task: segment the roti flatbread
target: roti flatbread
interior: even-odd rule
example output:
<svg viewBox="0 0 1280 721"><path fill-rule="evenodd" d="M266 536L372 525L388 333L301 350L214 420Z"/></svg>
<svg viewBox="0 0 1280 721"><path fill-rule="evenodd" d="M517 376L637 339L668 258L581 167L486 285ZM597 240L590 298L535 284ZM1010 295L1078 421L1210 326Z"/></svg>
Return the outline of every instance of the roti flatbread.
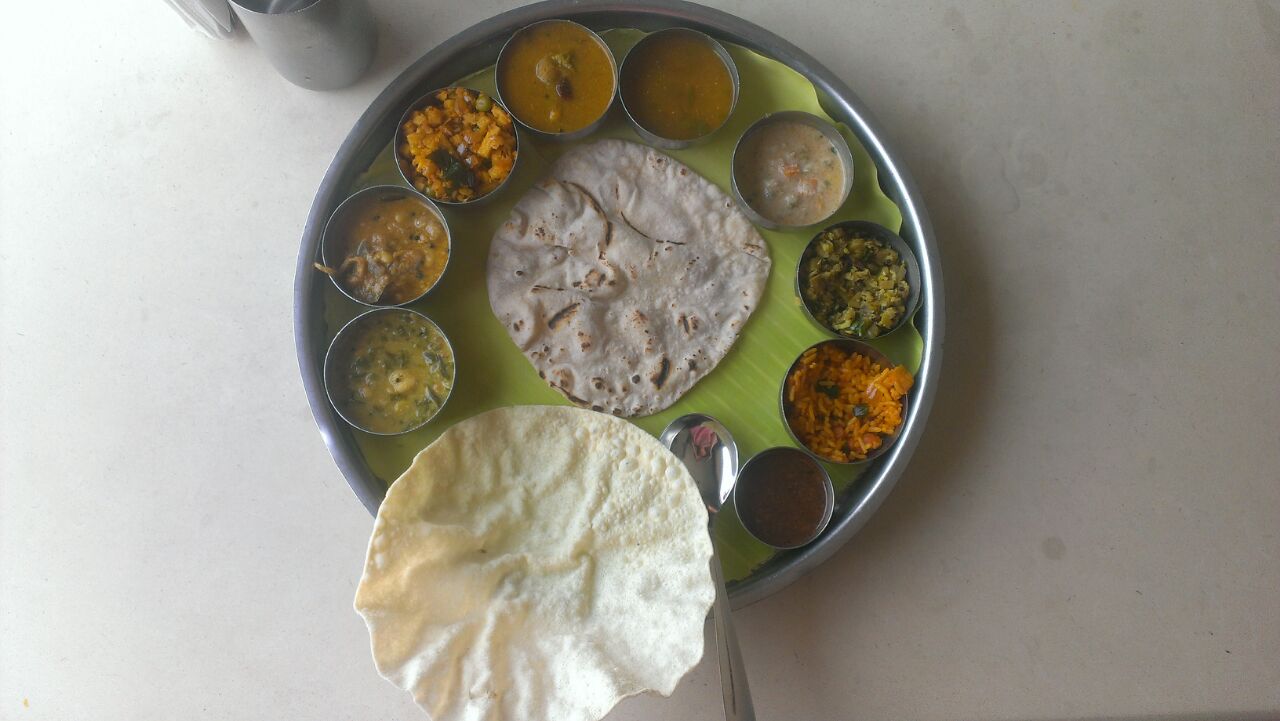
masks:
<svg viewBox="0 0 1280 721"><path fill-rule="evenodd" d="M714 597L708 565L711 553L706 510L688 470L655 439L624 420L577 408L528 406L492 410L451 427L418 455L409 469L390 487L377 516L354 606L367 622L377 671L397 686L409 691L433 721L598 721L622 698L651 688L666 696L702 655L704 620Z"/></svg>
<svg viewBox="0 0 1280 721"><path fill-rule="evenodd" d="M622 140L604 140L569 150L518 203L492 240L487 267L489 298L494 314L542 377L575 404L621 416L651 415L671 405L720 362L737 338L762 295L771 263L765 241L724 191L660 151Z"/></svg>

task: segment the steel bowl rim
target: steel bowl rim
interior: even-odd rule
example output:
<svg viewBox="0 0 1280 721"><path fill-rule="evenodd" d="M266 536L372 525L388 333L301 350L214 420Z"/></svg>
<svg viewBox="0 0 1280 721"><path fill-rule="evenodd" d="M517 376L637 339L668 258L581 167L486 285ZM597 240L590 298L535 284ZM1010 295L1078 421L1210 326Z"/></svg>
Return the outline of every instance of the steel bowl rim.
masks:
<svg viewBox="0 0 1280 721"><path fill-rule="evenodd" d="M802 447L788 446L774 446L759 451L745 462L739 469L735 480L733 496L734 510L742 526L752 538L766 545L779 550L794 550L808 545L818 539L829 525L834 512L835 496L834 485L830 476L822 462L816 455ZM753 531L744 519L738 504L738 492L744 474L754 461L768 455L784 452L790 454L798 453L808 459L820 472L823 480L824 496L824 510L822 519L813 533L802 542L794 545L776 545L762 538Z"/></svg>
<svg viewBox="0 0 1280 721"><path fill-rule="evenodd" d="M512 130L515 141L515 158L512 167L505 178L492 191L465 201L456 201L434 198L422 191L418 191L413 181L412 163L404 157L400 150L401 142L404 138L404 126L411 114L435 99L435 93L451 89L462 89L481 95L491 95L466 85L450 84L435 89L418 97L403 111L396 126L392 140L392 152L396 167L402 179L410 189L421 193L433 202L446 207L461 208L476 206L493 198L507 186L518 170L522 154L519 122L513 123ZM509 110L494 93L490 96L490 100L497 103L510 115ZM406 173L406 164L410 170Z"/></svg>
<svg viewBox="0 0 1280 721"><path fill-rule="evenodd" d="M360 313L345 323L333 337L325 353L323 365L323 385L326 398L338 416L352 428L369 435L384 437L392 437L401 436L423 428L437 417L451 398L457 383L457 357L450 338L435 321L420 311L400 306L381 306L371 308ZM355 326L376 314L405 312L419 317L427 322L438 332L448 348L453 359L453 368L448 391L435 412L413 427L398 432L380 432L367 429L349 418L340 405L333 399L329 376L333 357L340 340L350 333Z"/></svg>
<svg viewBox="0 0 1280 721"><path fill-rule="evenodd" d="M620 93L620 64L608 44L598 33L582 24L565 18L548 18L527 25L513 32L506 40L494 61L495 85L496 94L502 100L502 84L500 70L502 66L502 58L513 41L521 34L537 26L556 23L563 23L573 25L585 31L604 51L611 66L613 82L613 93L600 115L582 128L576 130L554 133L535 128L519 117L503 99L502 106L518 124L536 137L561 142L569 142L586 137L600 128L606 120Z"/></svg>
<svg viewBox="0 0 1280 721"><path fill-rule="evenodd" d="M843 220L826 226L817 232L808 242L797 258L794 276L794 293L806 317L817 327L837 338L843 338L864 341L874 340L884 338L908 325L919 307L922 295L920 287L920 270L914 252L906 241L886 227L872 221L858 220ZM873 228L877 234L897 241L889 243L899 252L907 269L909 289L903 312L897 323L890 329L873 338L845 335L818 320L801 292L801 282L803 265L816 241L824 234L836 228Z"/></svg>
<svg viewBox="0 0 1280 721"><path fill-rule="evenodd" d="M622 60L618 74L618 102L631 126L643 140L657 147L668 150L677 150L695 146L709 140L727 125L736 109L740 96L740 77L737 65L728 51L720 42L705 33L687 27L673 26L648 33L628 49ZM713 52L722 62L730 76L732 91L730 108L721 123L707 133L691 139L681 139L667 138L648 129L636 119L627 104L625 94L622 89L622 78L626 71L627 63L637 48L656 37L664 34L692 35L711 48Z"/></svg>
<svg viewBox="0 0 1280 721"><path fill-rule="evenodd" d="M925 423L936 397L946 341L945 287L937 241L921 192L884 128L846 83L797 46L762 27L725 12L681 0L613 3L606 0L544 0L482 20L433 48L398 75L358 119L341 144L318 187L301 235L294 280L295 348L304 390L321 438L354 494L371 515L376 514L389 482L374 474L355 444L352 430L334 411L323 391L320 360L329 334L322 314L314 310L322 298L311 263L318 253L319 228L350 185L385 146L405 97L413 97L438 79L463 77L493 61L482 56L492 47L494 54L509 33L536 20L569 15L594 28L631 27L648 30L674 25L694 26L718 38L770 57L790 67L812 83L824 111L847 127L867 151L876 169L879 185L901 211L902 237L914 244L923 279L921 308L914 320L924 342L911 396L915 412L905 420L901 439L844 494L826 534L808 547L778 555L728 587L732 606L739 609L781 590L838 552L867 522L892 491L922 437Z"/></svg>
<svg viewBox="0 0 1280 721"><path fill-rule="evenodd" d="M341 212L360 195L374 191L407 193L426 203L427 208L432 211L445 229L447 248L447 253L445 263L435 281L419 295L400 303L369 303L355 297L340 283L334 275L327 273L333 285L346 297L357 304L370 308L388 308L403 307L421 300L433 292L441 283L447 271L453 255L451 227L439 208L429 197L413 188L383 184L363 188L349 195L336 207L326 223L321 235L320 248L320 262L330 268L334 267L328 258L329 232Z"/></svg>
<svg viewBox="0 0 1280 721"><path fill-rule="evenodd" d="M851 194L854 182L855 168L851 150L847 141L833 124L811 113L797 110L786 110L766 114L754 122L743 131L736 142L730 158L730 187L734 199L752 222L768 229L789 231L810 228L829 222L838 214ZM833 145L844 169L844 186L840 200L827 215L813 222L799 225L783 224L766 217L745 200L739 187L737 158L738 153L746 139L766 125L787 120L798 121L815 128Z"/></svg>
<svg viewBox="0 0 1280 721"><path fill-rule="evenodd" d="M836 337L821 340L807 347L799 353L783 375L779 393L779 410L782 423L789 436L799 448L811 454L822 462L837 466L854 466L869 463L884 455L895 445L900 438L910 416L909 394L900 399L902 404L901 413L902 421L895 432L884 437L881 446L869 452L865 458L853 461L839 461L828 458L818 453L801 440L795 432L788 418L788 406L786 388L787 381L807 351L831 344L840 345L865 356L885 367L891 367L895 365L883 352L863 340L845 337Z"/></svg>

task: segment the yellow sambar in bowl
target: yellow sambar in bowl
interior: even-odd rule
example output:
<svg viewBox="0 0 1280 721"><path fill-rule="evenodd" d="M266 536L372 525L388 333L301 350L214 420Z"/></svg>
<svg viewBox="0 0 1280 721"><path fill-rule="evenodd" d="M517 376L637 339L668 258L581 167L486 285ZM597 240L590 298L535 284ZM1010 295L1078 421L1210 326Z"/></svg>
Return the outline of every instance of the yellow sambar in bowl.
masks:
<svg viewBox="0 0 1280 721"><path fill-rule="evenodd" d="M525 27L511 37L501 51L496 66L496 78L500 100L520 123L539 133L565 140L587 135L601 123L616 94L617 70L611 51L601 38L586 27L567 20L548 20Z"/></svg>

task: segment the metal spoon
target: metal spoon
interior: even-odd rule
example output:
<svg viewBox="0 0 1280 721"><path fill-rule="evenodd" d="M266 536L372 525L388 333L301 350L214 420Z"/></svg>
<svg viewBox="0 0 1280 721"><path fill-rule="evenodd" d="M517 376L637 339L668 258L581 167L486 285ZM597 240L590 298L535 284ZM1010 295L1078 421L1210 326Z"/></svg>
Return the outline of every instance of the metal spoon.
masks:
<svg viewBox="0 0 1280 721"><path fill-rule="evenodd" d="M714 418L701 414L687 414L672 421L659 436L659 440L681 460L693 476L710 514L709 531L716 515L733 490L738 468L737 446L728 430ZM711 560L711 569L716 592L713 614L719 651L718 658L722 681L722 690L725 716L728 721L754 721L755 717L745 668L731 619L729 604L714 534L712 534L713 554Z"/></svg>

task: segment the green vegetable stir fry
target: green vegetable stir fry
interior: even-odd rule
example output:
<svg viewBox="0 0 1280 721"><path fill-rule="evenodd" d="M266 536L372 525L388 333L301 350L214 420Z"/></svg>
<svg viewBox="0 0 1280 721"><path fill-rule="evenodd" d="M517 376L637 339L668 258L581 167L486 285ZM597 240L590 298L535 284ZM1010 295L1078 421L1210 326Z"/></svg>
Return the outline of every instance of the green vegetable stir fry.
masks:
<svg viewBox="0 0 1280 721"><path fill-rule="evenodd" d="M860 237L841 226L825 231L806 252L800 270L800 288L803 301L818 321L840 335L863 339L875 338L895 328L901 320L906 310L905 303L910 291L905 264L896 250L877 239Z"/></svg>

